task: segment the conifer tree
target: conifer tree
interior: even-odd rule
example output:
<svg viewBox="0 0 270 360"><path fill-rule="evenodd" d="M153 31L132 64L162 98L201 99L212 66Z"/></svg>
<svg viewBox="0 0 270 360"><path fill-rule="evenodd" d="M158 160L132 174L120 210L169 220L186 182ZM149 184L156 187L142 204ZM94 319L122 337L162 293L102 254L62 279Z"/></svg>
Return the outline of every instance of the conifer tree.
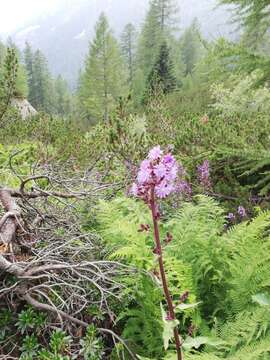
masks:
<svg viewBox="0 0 270 360"><path fill-rule="evenodd" d="M98 121L102 119L107 122L109 118L109 113L116 103L118 98L123 94L125 80L123 64L118 44L111 31L106 16L102 13L96 25L95 32L95 38L90 44L89 53L85 62L85 69L80 78L79 93L79 98L84 111L87 118L94 122Z"/></svg>
<svg viewBox="0 0 270 360"><path fill-rule="evenodd" d="M176 86L176 79L174 75L174 68L173 63L170 56L170 50L165 40L161 45L158 57L148 77L147 85L147 89L144 100L147 100L148 97L157 92L160 92L164 94L168 94L174 90Z"/></svg>
<svg viewBox="0 0 270 360"><path fill-rule="evenodd" d="M182 57L182 59L185 65L185 75L191 74L203 51L202 46L200 39L200 34L198 21L195 19L192 23L190 27L186 29L183 35L180 39L180 45Z"/></svg>
<svg viewBox="0 0 270 360"><path fill-rule="evenodd" d="M150 7L145 20L139 41L138 58L139 65L143 70L146 77L148 76L154 64L160 48L161 43L165 40L168 40L172 34L176 23L175 15L177 14L177 9L174 0L152 0L150 3Z"/></svg>
<svg viewBox="0 0 270 360"><path fill-rule="evenodd" d="M134 94L141 99L145 91L145 87L147 87L147 79L155 63L158 56L161 44L165 40L172 44L173 35L176 25L177 8L175 4L175 0L151 0L149 10L145 19L138 43L138 49L136 61L136 76L135 81L136 85L136 89L143 89L141 94Z"/></svg>
<svg viewBox="0 0 270 360"><path fill-rule="evenodd" d="M34 94L35 88L34 83L33 64L33 54L31 46L28 42L26 42L24 52L24 62L27 75L28 89L29 87L28 99L32 105L33 104L35 103L35 92Z"/></svg>
<svg viewBox="0 0 270 360"><path fill-rule="evenodd" d="M5 57L3 62L0 67L0 126L1 128L4 116L7 111L9 106L12 99L16 93L16 84L18 73L18 59L15 50L12 48L7 48Z"/></svg>
<svg viewBox="0 0 270 360"><path fill-rule="evenodd" d="M33 94L32 105L39 110L42 110L48 112L52 111L53 105L53 88L51 78L48 67L47 61L45 57L39 49L34 53L33 60L33 87L32 92Z"/></svg>
<svg viewBox="0 0 270 360"><path fill-rule="evenodd" d="M68 87L67 83L60 74L56 79L54 83L55 96L54 107L56 114L63 116L65 116L70 113L71 107L71 98Z"/></svg>
<svg viewBox="0 0 270 360"><path fill-rule="evenodd" d="M6 46L8 49L12 49L13 50L18 61L19 62L21 62L22 59L21 52L18 47L17 47L15 43L10 36L9 36L6 42Z"/></svg>
<svg viewBox="0 0 270 360"><path fill-rule="evenodd" d="M219 3L223 5L232 5L232 10L235 13L236 17L247 30L251 32L260 30L261 34L263 34L269 29L270 25L270 0L219 0Z"/></svg>
<svg viewBox="0 0 270 360"><path fill-rule="evenodd" d="M125 27L121 36L121 48L124 59L128 69L128 79L129 87L132 88L133 80L134 80L135 62L136 43L137 37L137 33L135 28L133 24L129 23Z"/></svg>
<svg viewBox="0 0 270 360"><path fill-rule="evenodd" d="M155 9L155 13L157 18L157 22L162 32L171 31L175 30L175 25L177 21L177 18L178 8L175 0L154 0L153 2L153 6Z"/></svg>
<svg viewBox="0 0 270 360"><path fill-rule="evenodd" d="M3 63L6 51L5 45L0 41L0 67Z"/></svg>
<svg viewBox="0 0 270 360"><path fill-rule="evenodd" d="M20 63L18 67L18 72L16 82L16 87L15 96L20 97L27 98L29 89L27 81L27 75L26 70L23 64Z"/></svg>
<svg viewBox="0 0 270 360"><path fill-rule="evenodd" d="M22 59L22 55L19 49L13 41L11 37L9 37L6 44L7 48L8 49L13 52L13 53L16 58L18 63L17 70L16 82L15 87L15 91L13 95L16 97L27 97L28 95L28 90L27 77L26 70L24 66L21 61ZM7 52L4 47L2 49L4 57L8 56Z"/></svg>

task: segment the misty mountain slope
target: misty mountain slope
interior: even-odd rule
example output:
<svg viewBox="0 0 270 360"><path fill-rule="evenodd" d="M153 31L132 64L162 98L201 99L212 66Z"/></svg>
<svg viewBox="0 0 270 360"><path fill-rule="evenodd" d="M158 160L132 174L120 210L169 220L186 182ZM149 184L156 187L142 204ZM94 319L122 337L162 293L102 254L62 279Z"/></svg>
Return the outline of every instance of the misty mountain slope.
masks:
<svg viewBox="0 0 270 360"><path fill-rule="evenodd" d="M53 13L37 19L23 28L11 34L13 39L21 49L26 41L30 42L34 48L40 48L45 54L48 59L51 70L54 75L62 74L73 87L75 85L79 70L83 65L83 60L88 48L88 44L93 35L95 23L101 12L104 11L110 20L110 24L118 37L126 23L132 22L139 28L142 22L148 7L148 0L70 0L69 2L65 2ZM223 34L228 36L229 32L228 20L230 14L224 9L214 9L217 0L179 0L179 28L182 30L188 26L195 17L198 18L204 35L211 39Z"/></svg>

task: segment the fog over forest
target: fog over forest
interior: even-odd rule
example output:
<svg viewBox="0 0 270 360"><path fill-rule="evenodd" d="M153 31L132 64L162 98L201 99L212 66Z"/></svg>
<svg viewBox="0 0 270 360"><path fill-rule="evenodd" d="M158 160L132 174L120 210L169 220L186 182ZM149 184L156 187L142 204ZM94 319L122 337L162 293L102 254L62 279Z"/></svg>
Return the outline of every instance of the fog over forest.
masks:
<svg viewBox="0 0 270 360"><path fill-rule="evenodd" d="M139 31L141 26L149 4L149 0L71 0L69 1L63 0L58 3L54 10L29 21L15 31L8 33L2 34L3 39L10 35L20 49L24 47L26 41L30 42L34 48L39 48L46 56L49 62L50 68L54 75L61 74L67 79L71 86L74 86L77 79L79 69L83 64L83 60L88 48L89 41L92 39L94 32L94 27L100 13L104 11L110 20L110 24L116 36L119 36L125 25L130 22L134 24ZM233 27L230 23L231 15L229 11L224 7L217 7L217 0L177 0L179 11L177 15L178 19L178 31L181 32L190 25L194 18L197 18L200 24L203 35L211 41L222 35L231 38L236 37Z"/></svg>

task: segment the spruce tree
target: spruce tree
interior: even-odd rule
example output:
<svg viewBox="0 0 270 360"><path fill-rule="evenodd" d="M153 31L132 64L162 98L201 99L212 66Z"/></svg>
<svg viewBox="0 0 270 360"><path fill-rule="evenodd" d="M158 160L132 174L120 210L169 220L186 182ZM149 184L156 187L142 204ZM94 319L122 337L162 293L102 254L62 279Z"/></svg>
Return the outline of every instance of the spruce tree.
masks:
<svg viewBox="0 0 270 360"><path fill-rule="evenodd" d="M132 88L134 78L135 64L136 43L137 37L137 33L135 28L133 24L129 23L125 27L121 36L121 48L122 52L126 65L128 69L128 79L129 87Z"/></svg>
<svg viewBox="0 0 270 360"><path fill-rule="evenodd" d="M160 92L164 94L167 94L173 91L176 87L176 79L174 75L174 68L173 63L170 56L170 50L165 40L161 45L160 48L158 57L148 77L146 94L144 100L147 101L148 97L156 93L156 92Z"/></svg>
<svg viewBox="0 0 270 360"><path fill-rule="evenodd" d="M125 81L124 69L120 51L118 44L111 31L106 16L102 13L96 25L95 32L95 39L90 43L89 52L85 62L85 71L80 75L79 94L79 100L87 118L93 122L96 122L103 119L106 122L108 122L110 111L115 105L119 97L123 94Z"/></svg>

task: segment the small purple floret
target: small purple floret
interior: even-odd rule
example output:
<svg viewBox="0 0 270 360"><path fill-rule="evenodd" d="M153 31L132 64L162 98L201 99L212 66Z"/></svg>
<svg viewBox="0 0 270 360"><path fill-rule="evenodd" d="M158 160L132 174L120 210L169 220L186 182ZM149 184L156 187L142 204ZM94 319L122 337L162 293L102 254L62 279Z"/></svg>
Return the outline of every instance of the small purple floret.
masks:
<svg viewBox="0 0 270 360"><path fill-rule="evenodd" d="M238 213L241 218L244 218L246 215L246 211L244 207L243 206L239 206L238 209Z"/></svg>
<svg viewBox="0 0 270 360"><path fill-rule="evenodd" d="M227 218L230 222L233 222L235 219L235 215L232 213L228 213Z"/></svg>

